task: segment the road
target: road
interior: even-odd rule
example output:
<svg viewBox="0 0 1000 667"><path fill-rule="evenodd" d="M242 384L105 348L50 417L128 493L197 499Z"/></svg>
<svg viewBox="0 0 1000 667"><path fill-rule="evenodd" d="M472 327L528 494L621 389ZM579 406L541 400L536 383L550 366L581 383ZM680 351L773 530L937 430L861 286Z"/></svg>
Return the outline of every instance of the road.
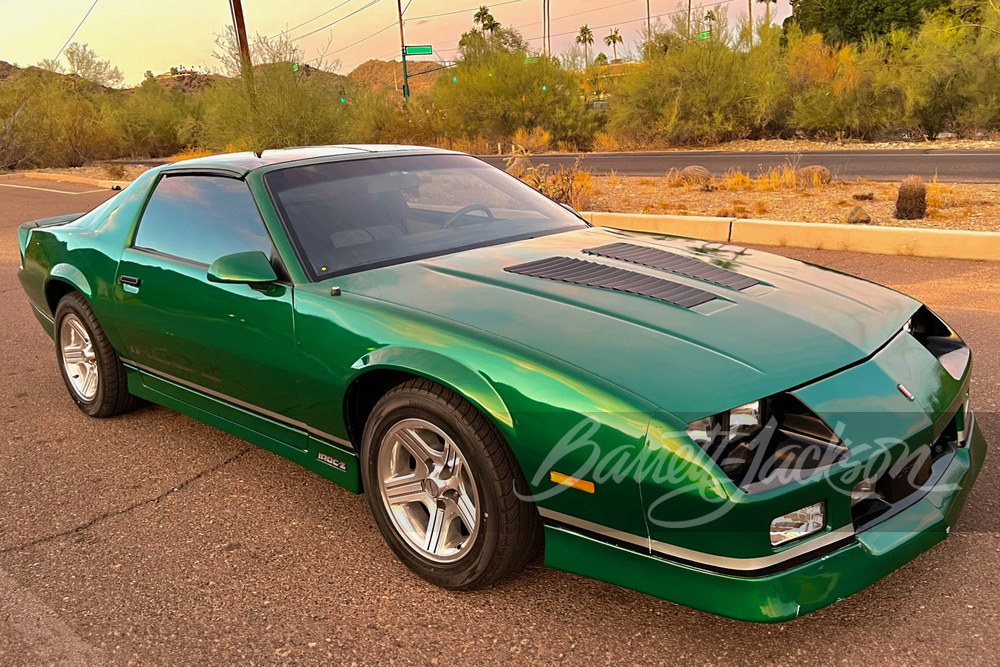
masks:
<svg viewBox="0 0 1000 667"><path fill-rule="evenodd" d="M714 174L721 174L735 168L751 174L788 164L800 166L821 165L828 167L836 178L845 180L863 178L875 181L898 181L909 175L917 175L928 180L936 175L942 182L1000 183L1000 150L943 150L921 149L883 150L865 150L814 151L801 153L767 152L693 151L622 153L590 153L585 155L584 166L596 174L606 174L613 170L623 176L662 176L672 169L681 169L690 165L702 165ZM554 166L571 165L579 154L545 154L531 157L534 163ZM493 156L484 159L497 166L503 166L505 158Z"/></svg>
<svg viewBox="0 0 1000 667"><path fill-rule="evenodd" d="M15 276L18 260L15 229L21 221L87 209L110 195L81 186L48 185L80 194L27 189L38 182L0 182L0 364L5 369L0 398L0 665L132 665L507 664L513 661L550 664L875 665L998 665L1000 654L1000 466L992 454L950 539L865 591L824 610L780 626L752 625L716 617L631 591L544 568L539 560L492 590L450 594L415 578L395 559L373 526L365 501L272 454L165 409L152 407L112 420L88 420L72 404L58 375L53 345L34 320ZM977 353L972 399L988 439L1000 442L1000 264L781 249L785 253L888 284L925 300L966 338Z"/></svg>

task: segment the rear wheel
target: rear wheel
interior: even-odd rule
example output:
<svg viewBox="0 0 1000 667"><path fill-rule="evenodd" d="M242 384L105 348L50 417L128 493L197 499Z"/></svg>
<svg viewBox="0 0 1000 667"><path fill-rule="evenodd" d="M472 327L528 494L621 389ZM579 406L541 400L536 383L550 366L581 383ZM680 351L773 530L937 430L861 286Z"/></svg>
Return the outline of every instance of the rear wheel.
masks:
<svg viewBox="0 0 1000 667"><path fill-rule="evenodd" d="M367 422L362 443L362 468L367 497L378 526L393 551L410 569L434 584L449 589L473 589L487 586L524 565L537 551L541 542L540 518L534 505L517 497L515 489L523 496L528 493L524 478L506 442L491 422L458 395L430 381L417 379L393 388L379 401Z"/></svg>
<svg viewBox="0 0 1000 667"><path fill-rule="evenodd" d="M75 292L67 295L58 304L55 315L55 340L59 365L64 381L71 396L82 411L92 417L110 417L130 411L141 404L140 400L128 393L126 371L96 318L89 304L83 296Z"/></svg>

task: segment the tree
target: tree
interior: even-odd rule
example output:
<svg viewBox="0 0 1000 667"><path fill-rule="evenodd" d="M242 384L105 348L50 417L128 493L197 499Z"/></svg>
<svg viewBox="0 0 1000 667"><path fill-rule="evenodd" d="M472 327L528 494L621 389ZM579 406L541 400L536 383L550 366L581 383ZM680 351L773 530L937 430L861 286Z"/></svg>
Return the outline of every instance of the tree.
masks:
<svg viewBox="0 0 1000 667"><path fill-rule="evenodd" d="M592 31L587 24L581 26L579 33L575 39L576 43L583 45L585 56L585 63L589 65L589 48L594 42L594 36Z"/></svg>
<svg viewBox="0 0 1000 667"><path fill-rule="evenodd" d="M496 27L494 32L488 33L474 29L463 34L458 42L459 52L458 60L464 63L479 62L487 61L499 54L524 53L528 52L528 44L519 31L513 28Z"/></svg>
<svg viewBox="0 0 1000 667"><path fill-rule="evenodd" d="M48 71L62 74L65 73L65 68L58 60L48 59L44 59L36 64L38 67Z"/></svg>
<svg viewBox="0 0 1000 667"><path fill-rule="evenodd" d="M491 36L502 27L502 24L496 20L489 10L488 6L482 5L474 15L473 19L474 25L478 25L484 33L489 32Z"/></svg>
<svg viewBox="0 0 1000 667"><path fill-rule="evenodd" d="M623 43L623 39L619 33L619 28L614 28L604 39L604 43L608 46L612 47L614 60L617 60L617 44Z"/></svg>
<svg viewBox="0 0 1000 667"><path fill-rule="evenodd" d="M609 64L609 61L606 54L603 52L601 52L595 57L594 64L600 66L605 66Z"/></svg>
<svg viewBox="0 0 1000 667"><path fill-rule="evenodd" d="M122 84L124 77L118 68L112 66L109 60L101 60L94 50L90 49L88 43L81 44L74 42L65 49L64 54L69 64L69 71L85 79L106 87L115 87Z"/></svg>
<svg viewBox="0 0 1000 667"><path fill-rule="evenodd" d="M950 4L950 0L791 0L794 19L805 34L814 31L821 32L828 43L859 42L865 37L886 35L894 29L915 30L922 24L924 14Z"/></svg>

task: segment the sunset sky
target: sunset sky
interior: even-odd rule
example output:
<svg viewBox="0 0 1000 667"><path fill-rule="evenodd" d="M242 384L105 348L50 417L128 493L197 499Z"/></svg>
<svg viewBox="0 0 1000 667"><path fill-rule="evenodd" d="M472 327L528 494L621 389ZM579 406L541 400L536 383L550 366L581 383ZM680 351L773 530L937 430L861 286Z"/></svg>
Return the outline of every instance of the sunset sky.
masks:
<svg viewBox="0 0 1000 667"><path fill-rule="evenodd" d="M148 68L157 74L177 65L210 69L218 65L212 57L214 35L231 23L228 0L171 0L164 2L125 0L100 0L72 41L84 42L123 71L126 83L137 83ZM329 41L332 58L342 59L341 74L370 58L389 59L399 56L396 0L243 0L247 31L273 35L288 28L308 59L316 57ZM0 0L0 59L26 66L56 55L94 0ZM594 53L605 49L602 38L614 27L618 27L628 49L636 42L645 22L646 0L551 0L553 49L559 53L571 47L578 28L586 22L595 34ZM405 13L408 44L434 44L436 56L430 59L452 60L459 35L472 26L472 15L479 3L472 0L412 0ZM535 48L541 48L542 0L502 0L489 4L493 14L503 25L517 27ZM675 0L650 0L652 14L665 21L682 6ZM747 14L747 0L731 0L722 4L732 19ZM718 3L694 0L695 16ZM788 3L782 0L776 11L779 19L788 14ZM755 3L754 15L763 15L764 5ZM333 10L313 21L308 20L328 10ZM428 16L456 11L448 16ZM379 31L374 37L353 44Z"/></svg>

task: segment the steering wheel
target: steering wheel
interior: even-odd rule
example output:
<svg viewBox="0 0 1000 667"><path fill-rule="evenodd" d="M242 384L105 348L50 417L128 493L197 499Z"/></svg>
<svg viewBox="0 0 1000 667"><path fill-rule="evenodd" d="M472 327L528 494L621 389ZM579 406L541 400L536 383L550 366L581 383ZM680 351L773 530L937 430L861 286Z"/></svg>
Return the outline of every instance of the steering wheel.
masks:
<svg viewBox="0 0 1000 667"><path fill-rule="evenodd" d="M481 211L486 214L489 221L495 220L495 217L490 208L485 205L476 203L478 204L471 204L462 208L452 215L444 224L442 228L445 229L449 228L459 219L473 211Z"/></svg>

